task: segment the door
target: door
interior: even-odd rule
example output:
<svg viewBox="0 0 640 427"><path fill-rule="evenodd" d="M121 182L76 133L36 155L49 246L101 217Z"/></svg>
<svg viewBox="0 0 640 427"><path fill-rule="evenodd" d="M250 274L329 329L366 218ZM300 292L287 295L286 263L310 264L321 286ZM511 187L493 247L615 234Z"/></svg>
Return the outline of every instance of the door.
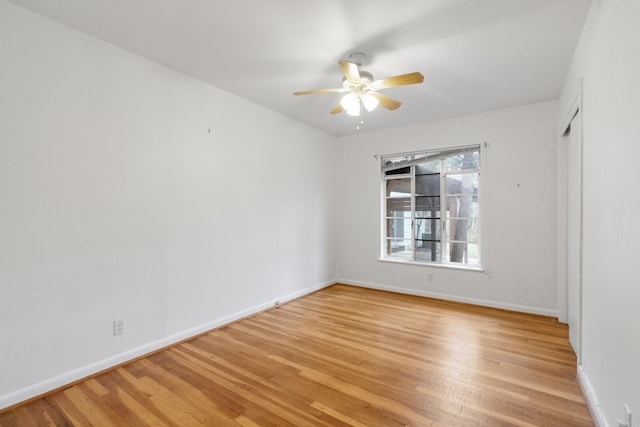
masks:
<svg viewBox="0 0 640 427"><path fill-rule="evenodd" d="M569 328L569 340L575 352L580 364L581 344L582 272L582 160L581 113L579 110L572 120L567 137L567 256L567 317Z"/></svg>

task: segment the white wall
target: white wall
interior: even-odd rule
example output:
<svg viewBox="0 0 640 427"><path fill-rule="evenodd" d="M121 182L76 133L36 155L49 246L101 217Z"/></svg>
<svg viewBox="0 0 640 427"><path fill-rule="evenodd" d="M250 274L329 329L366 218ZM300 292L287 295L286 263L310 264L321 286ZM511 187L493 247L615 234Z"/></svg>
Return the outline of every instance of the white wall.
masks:
<svg viewBox="0 0 640 427"><path fill-rule="evenodd" d="M334 282L335 272L332 232L334 138L311 128L0 0L0 404L1 408L171 342L304 293ZM126 335L112 336L112 319L126 318Z"/></svg>
<svg viewBox="0 0 640 427"><path fill-rule="evenodd" d="M556 315L556 242L555 237L557 102L547 102L443 120L412 126L341 137L337 145L339 191L337 204L338 280L348 283L552 315ZM483 235L489 250L488 274L422 266L403 265L378 261L380 250L380 162L374 155L406 152L433 148L476 144L489 142L488 157L488 187L480 190L489 192L489 220ZM433 282L427 282L428 273L433 275Z"/></svg>
<svg viewBox="0 0 640 427"><path fill-rule="evenodd" d="M627 402L638 423L640 415L640 367L638 363L640 351L640 286L637 271L640 236L640 182L638 173L640 161L640 85L637 80L640 75L640 3L636 0L594 0L592 7L563 90L558 121L562 119L577 92L578 78L583 77L584 90L583 126L584 134L584 236L582 377L601 424L615 427L624 414L623 404Z"/></svg>

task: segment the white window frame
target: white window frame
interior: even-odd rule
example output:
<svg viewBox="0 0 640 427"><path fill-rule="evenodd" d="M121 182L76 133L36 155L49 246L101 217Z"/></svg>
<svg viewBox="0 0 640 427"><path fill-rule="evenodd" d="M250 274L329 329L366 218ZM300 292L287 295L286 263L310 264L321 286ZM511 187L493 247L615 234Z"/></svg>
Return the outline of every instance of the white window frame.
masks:
<svg viewBox="0 0 640 427"><path fill-rule="evenodd" d="M488 185L486 177L488 143L456 147L450 147L405 153L381 155L381 222L380 261L435 267L441 267L480 271L485 272L488 264L487 249L488 224L485 205L488 199ZM479 169L456 170L447 171L441 163L440 176L440 215L441 237L440 241L441 249L441 259L437 261L416 260L416 192L415 165L426 162L419 160L410 160L392 168L403 167L409 167L409 173L390 175L384 173L391 168L384 164L389 158L434 158L440 153L454 154L455 152L474 148L479 148ZM446 202L447 198L446 179L447 175L458 175L462 173L478 173L478 189L476 194L478 207L478 235L477 239L478 251L478 262L472 264L448 261L448 256L445 255L448 247L453 241L445 232L447 209ZM387 185L387 181L395 179L411 179L411 193L410 197L411 209L410 218L411 222L409 242L411 249L411 256L407 258L392 257L387 254L388 242L392 239L387 232L388 221L393 218L387 217ZM440 160L444 163L446 156Z"/></svg>

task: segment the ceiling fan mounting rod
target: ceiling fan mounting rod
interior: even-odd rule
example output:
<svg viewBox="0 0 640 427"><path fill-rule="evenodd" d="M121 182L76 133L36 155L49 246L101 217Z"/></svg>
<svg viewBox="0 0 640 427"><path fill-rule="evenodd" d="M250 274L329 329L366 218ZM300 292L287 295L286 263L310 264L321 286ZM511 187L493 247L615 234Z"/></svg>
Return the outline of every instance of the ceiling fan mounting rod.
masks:
<svg viewBox="0 0 640 427"><path fill-rule="evenodd" d="M350 54L348 58L350 62L360 66L364 63L367 58L366 54L362 52L354 52Z"/></svg>

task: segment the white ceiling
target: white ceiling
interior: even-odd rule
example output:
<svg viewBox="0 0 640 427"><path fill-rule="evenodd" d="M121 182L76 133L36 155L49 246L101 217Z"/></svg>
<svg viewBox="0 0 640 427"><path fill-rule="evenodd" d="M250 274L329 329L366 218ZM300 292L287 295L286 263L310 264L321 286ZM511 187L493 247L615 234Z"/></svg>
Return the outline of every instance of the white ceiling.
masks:
<svg viewBox="0 0 640 427"><path fill-rule="evenodd" d="M223 0L10 0L17 4L72 27L334 135L368 131L553 99L557 99L592 0ZM337 61L356 51L366 52L368 58L362 68L372 73L376 79L417 71L425 75L424 84L385 89L383 93L401 101L403 105L395 112L380 108L365 114L362 129L356 130L359 119L344 114L330 115L330 111L340 98L337 93L293 97L293 91L340 87L342 74Z"/></svg>

